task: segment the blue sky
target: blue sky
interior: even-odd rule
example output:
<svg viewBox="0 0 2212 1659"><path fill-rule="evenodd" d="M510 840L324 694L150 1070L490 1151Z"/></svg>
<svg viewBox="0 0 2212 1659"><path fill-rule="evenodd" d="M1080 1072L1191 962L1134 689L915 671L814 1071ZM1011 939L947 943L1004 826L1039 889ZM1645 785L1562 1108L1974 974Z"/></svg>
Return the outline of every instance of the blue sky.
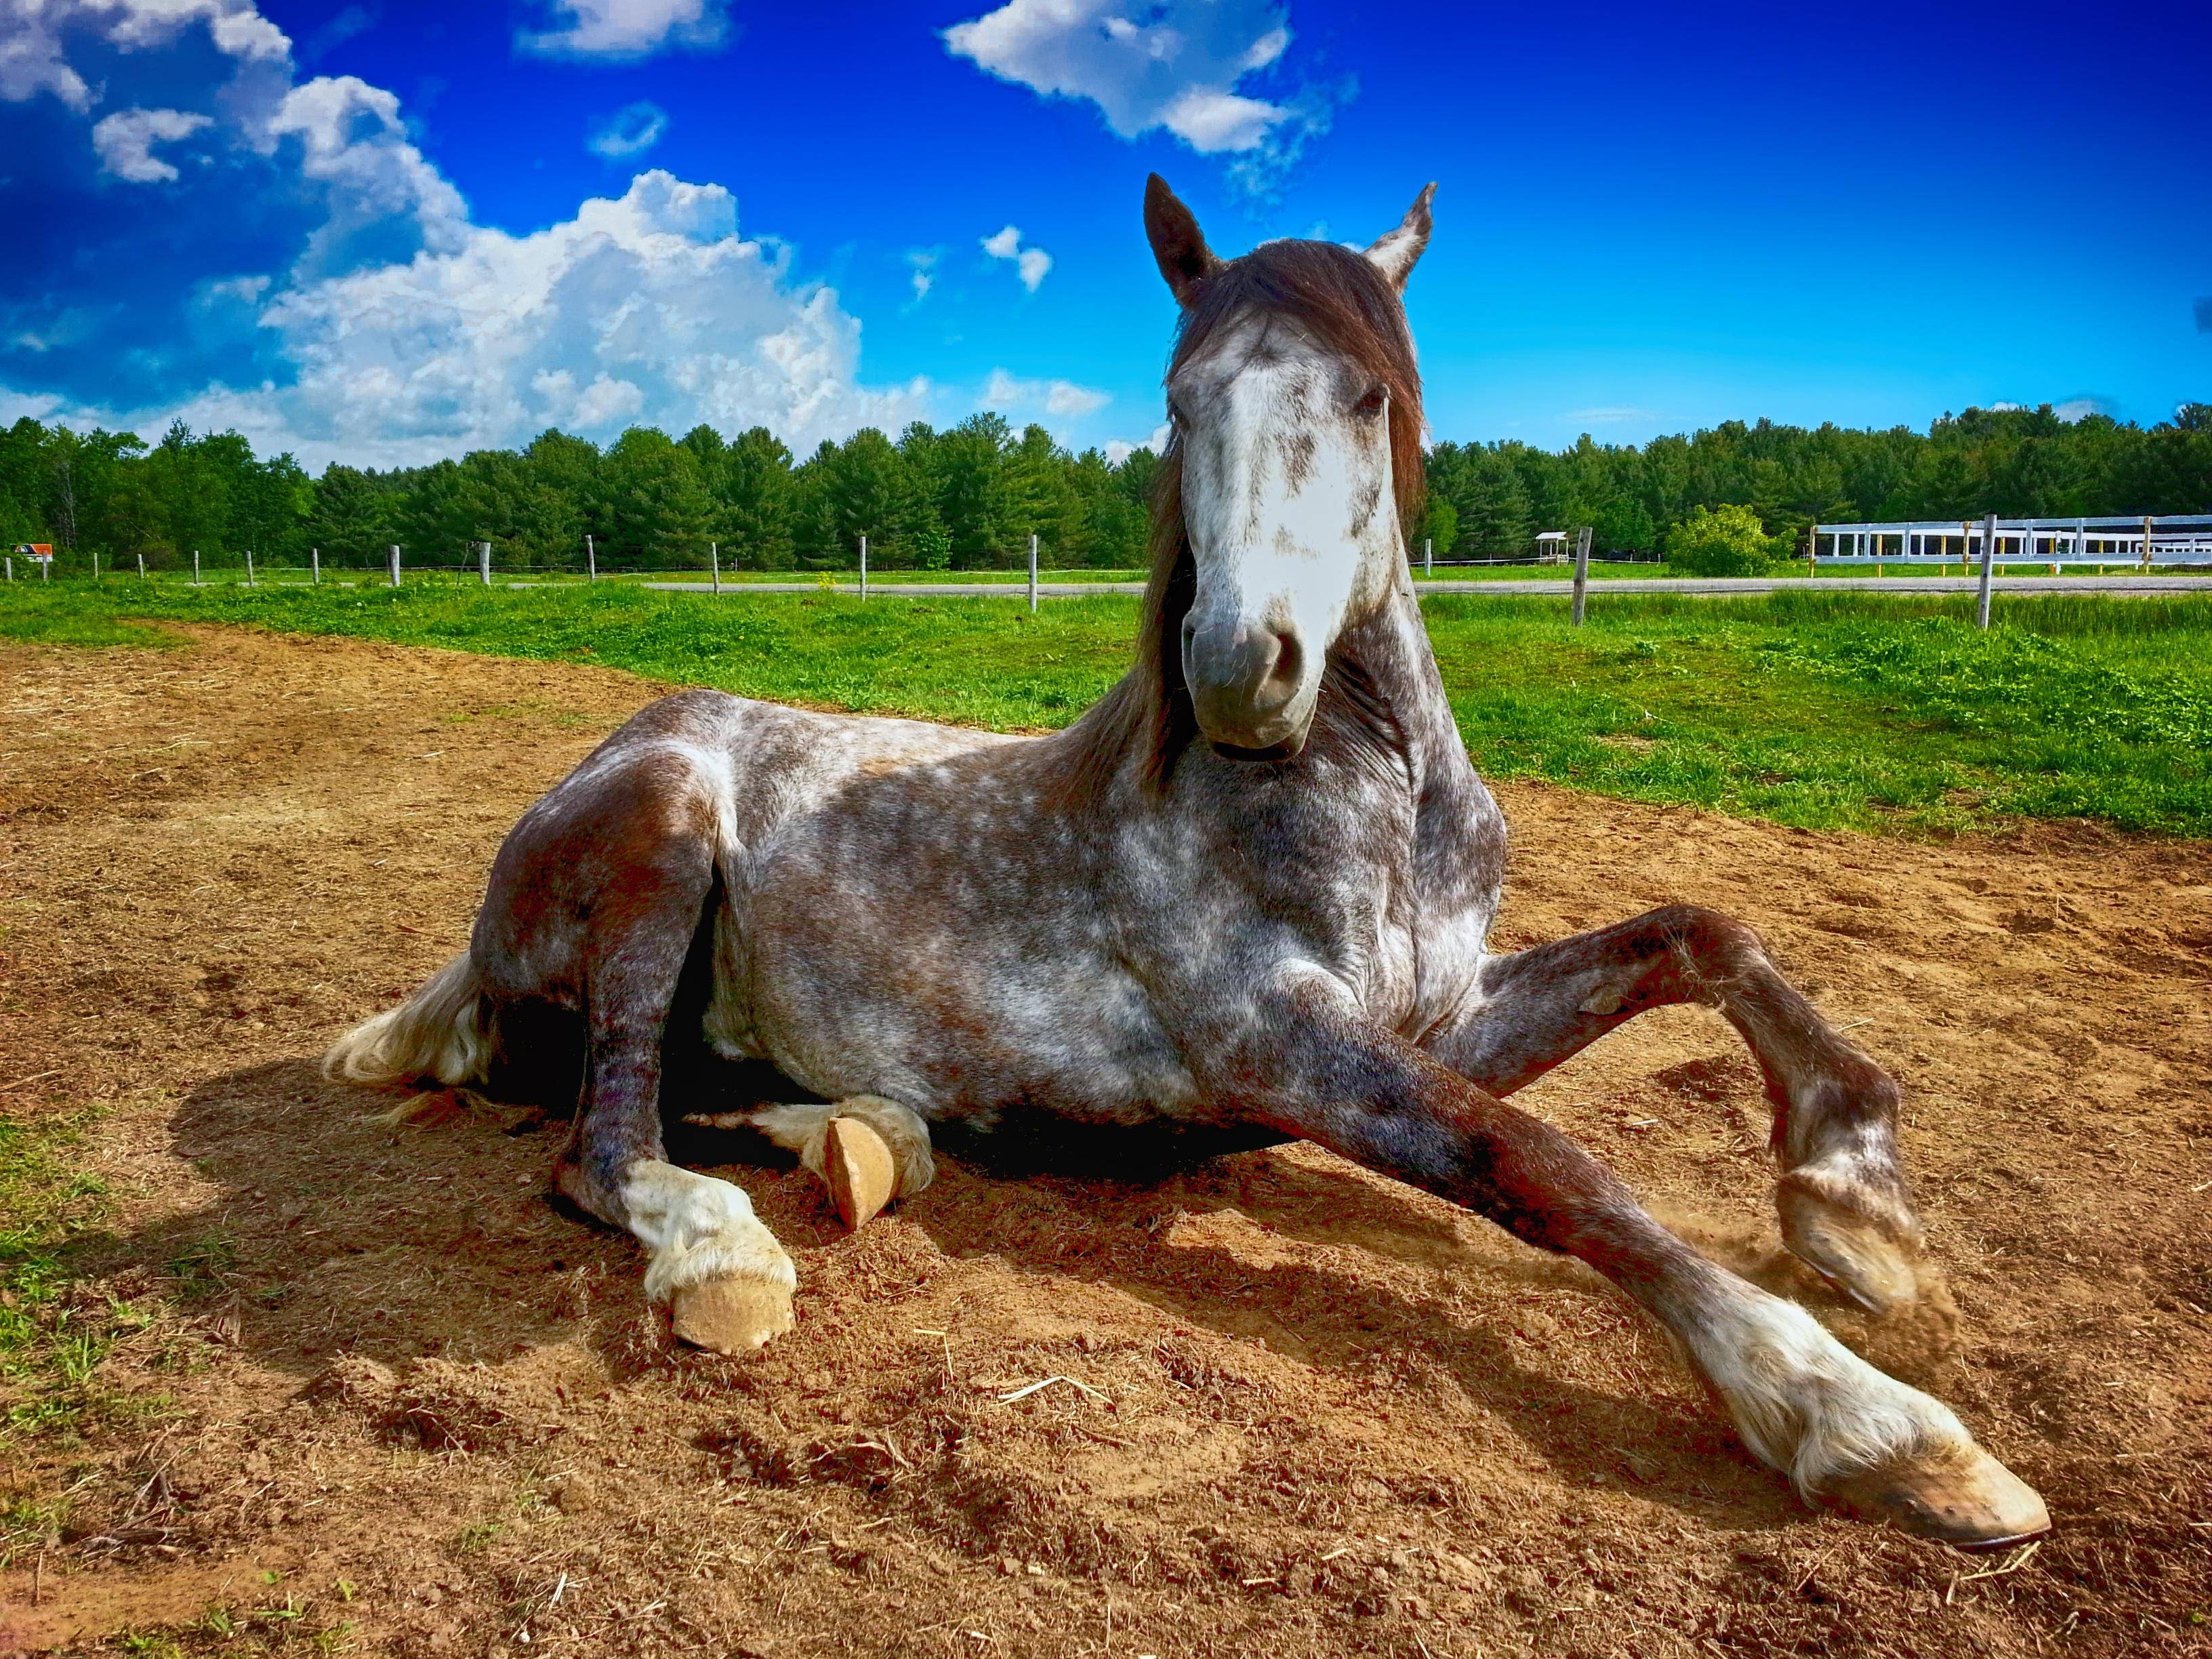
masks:
<svg viewBox="0 0 2212 1659"><path fill-rule="evenodd" d="M946 5L760 5L750 0L532 0L479 5L375 0L0 0L0 412L157 430L173 414L322 461L412 462L562 427L605 440L629 423L771 425L802 450L863 425L951 420L987 404L1079 445L1143 442L1159 422L1158 375L1174 313L1139 228L1143 176L1157 168L1193 204L1218 252L1286 234L1371 240L1436 179L1437 237L1408 293L1437 438L1632 441L1733 417L1911 425L1975 404L2048 402L2149 422L2212 392L2212 152L2197 106L2212 67L2212 8L1706 7L1687 21L1653 8L1355 7L1327 0L974 0Z"/></svg>

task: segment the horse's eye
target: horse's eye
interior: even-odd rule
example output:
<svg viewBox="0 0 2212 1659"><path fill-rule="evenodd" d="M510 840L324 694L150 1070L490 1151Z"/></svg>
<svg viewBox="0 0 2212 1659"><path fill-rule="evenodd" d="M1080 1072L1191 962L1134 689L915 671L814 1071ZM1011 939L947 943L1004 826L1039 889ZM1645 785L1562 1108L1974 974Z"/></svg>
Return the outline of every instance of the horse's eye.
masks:
<svg viewBox="0 0 2212 1659"><path fill-rule="evenodd" d="M1379 385L1370 388L1354 405L1354 412L1364 417L1371 417L1380 414L1387 404L1388 395L1385 388Z"/></svg>

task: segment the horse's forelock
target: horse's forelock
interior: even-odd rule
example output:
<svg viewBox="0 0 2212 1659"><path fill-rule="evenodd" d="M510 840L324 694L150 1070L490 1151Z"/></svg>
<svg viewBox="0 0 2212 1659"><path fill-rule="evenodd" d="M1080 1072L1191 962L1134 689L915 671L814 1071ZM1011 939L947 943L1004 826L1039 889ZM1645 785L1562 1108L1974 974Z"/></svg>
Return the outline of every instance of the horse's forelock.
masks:
<svg viewBox="0 0 2212 1659"><path fill-rule="evenodd" d="M1421 387L1412 338L1400 297L1364 255L1330 242L1287 240L1269 243L1223 265L1201 283L1179 325L1169 375L1202 351L1224 328L1255 313L1294 321L1325 349L1359 366L1389 391L1393 476L1401 532L1419 520L1424 501ZM1102 702L1081 781L1101 787L1133 738L1145 744L1144 777L1153 787L1162 786L1197 728L1181 671L1181 631L1194 589L1194 565L1182 508L1182 451L1179 434L1171 433L1153 486L1149 542L1149 574L1134 669Z"/></svg>

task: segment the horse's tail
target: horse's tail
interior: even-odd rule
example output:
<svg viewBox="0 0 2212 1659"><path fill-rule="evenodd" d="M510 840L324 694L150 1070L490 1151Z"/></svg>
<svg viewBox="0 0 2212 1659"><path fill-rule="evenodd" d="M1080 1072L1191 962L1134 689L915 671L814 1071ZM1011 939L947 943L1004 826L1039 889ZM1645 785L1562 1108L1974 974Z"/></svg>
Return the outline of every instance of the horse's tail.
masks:
<svg viewBox="0 0 2212 1659"><path fill-rule="evenodd" d="M449 1086L483 1081L493 1055L494 1041L478 977L465 951L426 981L404 1002L358 1025L339 1038L325 1054L321 1068L325 1078L381 1085L431 1077Z"/></svg>

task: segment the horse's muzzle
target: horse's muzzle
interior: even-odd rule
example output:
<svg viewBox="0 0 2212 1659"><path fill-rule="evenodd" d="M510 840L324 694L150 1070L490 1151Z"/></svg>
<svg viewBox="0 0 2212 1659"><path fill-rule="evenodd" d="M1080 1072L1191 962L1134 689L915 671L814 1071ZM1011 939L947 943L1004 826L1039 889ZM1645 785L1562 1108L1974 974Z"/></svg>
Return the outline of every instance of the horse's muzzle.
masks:
<svg viewBox="0 0 2212 1659"><path fill-rule="evenodd" d="M1231 759L1261 762L1287 759L1303 748L1310 719L1310 702L1299 695L1304 688L1304 650L1295 634L1244 622L1204 625L1188 619L1183 630L1182 671L1199 726L1218 752Z"/></svg>

